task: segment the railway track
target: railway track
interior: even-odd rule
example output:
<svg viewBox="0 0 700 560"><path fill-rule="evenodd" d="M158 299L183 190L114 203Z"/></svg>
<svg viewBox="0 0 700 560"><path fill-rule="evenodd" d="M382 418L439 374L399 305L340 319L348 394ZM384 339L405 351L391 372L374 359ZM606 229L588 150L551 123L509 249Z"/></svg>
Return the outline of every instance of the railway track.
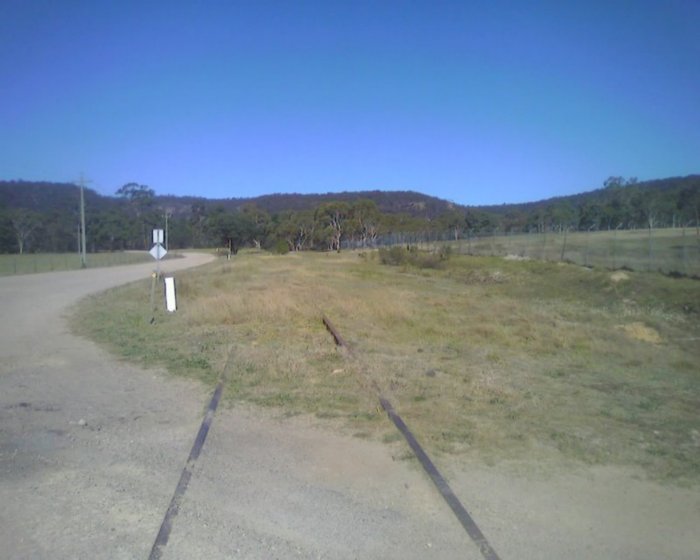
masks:
<svg viewBox="0 0 700 560"><path fill-rule="evenodd" d="M394 425L404 438L415 456L443 499L486 560L500 560L500 558L480 529L471 515L453 491L444 477L389 400L383 394L375 380L369 378L369 383L375 393L380 405ZM172 529L174 520L177 515L190 481L194 468L205 442L223 392L232 355L231 349L209 403L204 417L157 535L149 556L149 560L158 560L162 557ZM336 327L325 314L321 314L321 320L337 346L345 351L348 359L356 359L356 353Z"/></svg>
<svg viewBox="0 0 700 560"><path fill-rule="evenodd" d="M422 467L469 536L478 548L486 560L501 560L467 510L453 491L446 480L440 472L391 403L382 393L378 385L374 380L370 380L370 384L375 391L381 407L404 438ZM326 315L322 315L322 321L337 345L345 349L349 357L353 357L355 353Z"/></svg>

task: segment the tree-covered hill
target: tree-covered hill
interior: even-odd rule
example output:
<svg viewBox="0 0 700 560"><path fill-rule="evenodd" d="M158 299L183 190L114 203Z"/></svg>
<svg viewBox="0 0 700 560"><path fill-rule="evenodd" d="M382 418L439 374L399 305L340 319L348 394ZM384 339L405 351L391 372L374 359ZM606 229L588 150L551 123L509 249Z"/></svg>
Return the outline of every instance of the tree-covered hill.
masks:
<svg viewBox="0 0 700 560"><path fill-rule="evenodd" d="M544 230L554 228L569 228L579 230L627 229L683 226L696 225L700 208L700 174L639 182L635 178L609 177L601 188L573 195L525 203L483 206L479 209L496 217L504 230Z"/></svg>
<svg viewBox="0 0 700 560"><path fill-rule="evenodd" d="M170 247L187 247L226 244L233 248L247 244L293 250L337 248L341 240L353 239L370 244L381 234L403 232L448 232L455 237L494 231L529 232L698 226L700 219L700 174L642 182L611 176L601 188L574 195L521 204L505 204L497 206L468 207L412 191L374 191L315 194L273 194L250 198L207 199L199 197L158 196L146 185L130 183L119 188L114 196L104 196L89 188L85 189L88 250L146 249L150 245L149 232L154 227L167 227ZM73 251L78 247L79 224L79 187L68 183L0 181L0 252L51 251Z"/></svg>
<svg viewBox="0 0 700 560"><path fill-rule="evenodd" d="M359 199L372 200L380 211L387 214L405 214L415 218L434 219L458 205L435 197L411 191L384 191L375 190L371 191L344 192L319 194L278 193L249 198L208 199L193 197L180 197L169 195L155 197L161 205L171 207L178 212L185 212L195 204L201 204L209 208L222 207L230 211L236 210L252 204L270 214L276 214L287 211L304 211L313 209L327 202L340 201L351 203Z"/></svg>

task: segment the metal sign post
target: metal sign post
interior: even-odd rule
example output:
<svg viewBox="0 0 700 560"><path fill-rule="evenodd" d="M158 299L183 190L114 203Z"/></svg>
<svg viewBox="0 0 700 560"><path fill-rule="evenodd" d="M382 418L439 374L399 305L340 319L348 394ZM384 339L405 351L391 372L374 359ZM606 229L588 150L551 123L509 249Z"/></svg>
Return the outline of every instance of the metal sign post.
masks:
<svg viewBox="0 0 700 560"><path fill-rule="evenodd" d="M156 261L157 266L156 271L157 278L160 278L160 269L159 264L161 259L164 258L168 251L162 245L164 237L164 231L161 229L153 229L153 241L154 245L149 252Z"/></svg>
<svg viewBox="0 0 700 560"><path fill-rule="evenodd" d="M151 290L151 309L153 314L150 321L152 325L155 320L155 307L154 296L156 283L160 278L160 268L159 264L161 259L167 254L167 250L165 250L161 244L163 241L163 229L154 229L152 238L154 244L149 252L156 261L156 270L153 275Z"/></svg>

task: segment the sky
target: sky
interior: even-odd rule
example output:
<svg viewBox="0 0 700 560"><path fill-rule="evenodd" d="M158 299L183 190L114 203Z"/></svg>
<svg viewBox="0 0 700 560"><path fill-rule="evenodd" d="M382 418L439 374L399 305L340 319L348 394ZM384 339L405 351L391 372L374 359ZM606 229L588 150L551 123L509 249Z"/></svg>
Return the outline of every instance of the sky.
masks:
<svg viewBox="0 0 700 560"><path fill-rule="evenodd" d="M0 15L0 180L76 181L82 172L96 191L111 195L128 181L147 185L157 193L214 198L247 197L275 193L317 193L364 190L413 190L470 206L532 201L600 188L608 176L636 177L642 180L700 173L700 0L384 1L145 1L1 0Z"/></svg>

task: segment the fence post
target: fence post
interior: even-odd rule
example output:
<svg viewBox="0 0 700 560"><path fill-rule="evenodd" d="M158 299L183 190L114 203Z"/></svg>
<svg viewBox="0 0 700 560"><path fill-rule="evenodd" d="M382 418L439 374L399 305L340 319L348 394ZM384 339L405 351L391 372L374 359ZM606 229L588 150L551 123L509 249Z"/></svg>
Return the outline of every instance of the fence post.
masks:
<svg viewBox="0 0 700 560"><path fill-rule="evenodd" d="M546 232L543 228L543 230L541 233L542 237L541 252L541 259L544 263L546 260Z"/></svg>
<svg viewBox="0 0 700 560"><path fill-rule="evenodd" d="M564 232L563 242L560 259L560 261L564 261L566 249L567 239L567 234L568 228L565 228L563 234Z"/></svg>

